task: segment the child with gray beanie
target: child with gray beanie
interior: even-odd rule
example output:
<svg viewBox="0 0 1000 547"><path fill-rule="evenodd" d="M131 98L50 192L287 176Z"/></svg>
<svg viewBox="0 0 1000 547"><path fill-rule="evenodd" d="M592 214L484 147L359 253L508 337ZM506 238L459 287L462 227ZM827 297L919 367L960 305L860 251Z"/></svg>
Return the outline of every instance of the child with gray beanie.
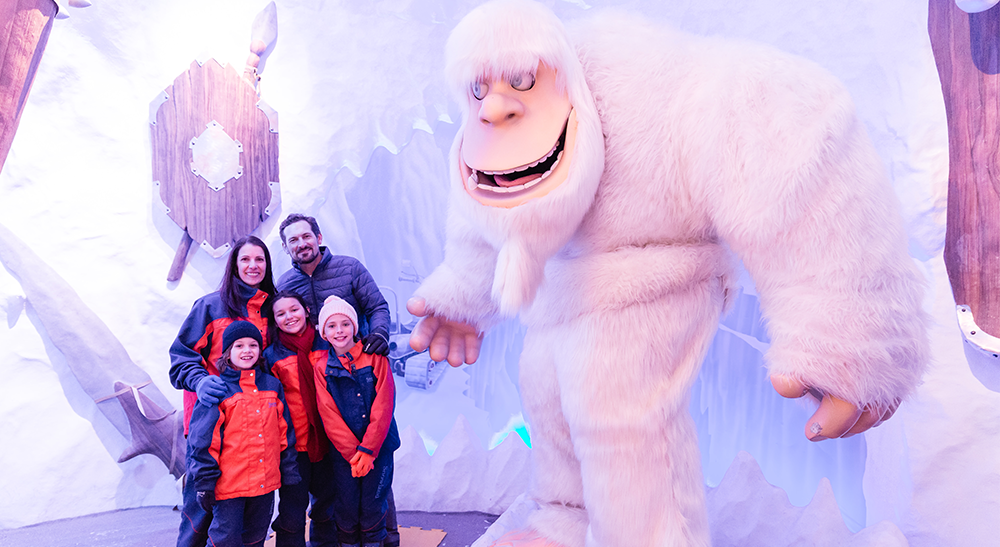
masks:
<svg viewBox="0 0 1000 547"><path fill-rule="evenodd" d="M363 353L361 342L357 341L358 319L354 307L334 294L327 298L319 314L319 334L332 345L326 359L317 362L314 368L317 390L317 405L328 437L340 456L333 458L337 497L335 507L338 537L342 547L380 547L387 535L386 527L387 499L393 476L393 452L401 444L393 415L395 398L394 382L387 358L383 355Z"/></svg>

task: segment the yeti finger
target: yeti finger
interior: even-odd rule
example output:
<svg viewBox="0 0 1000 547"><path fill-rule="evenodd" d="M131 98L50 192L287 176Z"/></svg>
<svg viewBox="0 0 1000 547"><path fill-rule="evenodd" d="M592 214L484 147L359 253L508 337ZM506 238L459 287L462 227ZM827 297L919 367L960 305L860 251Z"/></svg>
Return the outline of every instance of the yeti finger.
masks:
<svg viewBox="0 0 1000 547"><path fill-rule="evenodd" d="M881 412L876 412L869 408L863 411L860 417L854 425L842 436L845 438L864 432L878 424L881 423Z"/></svg>
<svg viewBox="0 0 1000 547"><path fill-rule="evenodd" d="M778 394L786 398L799 398L805 395L808 391L806 386L800 381L788 376L782 375L775 375L770 378L772 385Z"/></svg>
<svg viewBox="0 0 1000 547"><path fill-rule="evenodd" d="M423 317L429 314L426 309L426 300L422 297L414 296L407 300L406 308L408 312L415 317Z"/></svg>
<svg viewBox="0 0 1000 547"><path fill-rule="evenodd" d="M441 320L435 316L431 315L421 319L413 330L410 335L409 342L410 347L417 351L424 351L430 346L433 339L440 328Z"/></svg>
<svg viewBox="0 0 1000 547"><path fill-rule="evenodd" d="M829 395L825 395L818 409L806 424L805 433L809 440L814 441L840 437L854 426L862 414L862 410L851 403Z"/></svg>
<svg viewBox="0 0 1000 547"><path fill-rule="evenodd" d="M446 325L438 325L432 334L429 345L429 354L432 360L439 362L443 361L449 358L449 352L451 344L451 332Z"/></svg>
<svg viewBox="0 0 1000 547"><path fill-rule="evenodd" d="M475 332L465 334L465 363L471 364L477 361L480 353L482 340L482 335Z"/></svg>
<svg viewBox="0 0 1000 547"><path fill-rule="evenodd" d="M450 337L450 346L448 356L448 361L451 366L456 367L460 366L465 363L466 351L466 337L457 331L453 336Z"/></svg>

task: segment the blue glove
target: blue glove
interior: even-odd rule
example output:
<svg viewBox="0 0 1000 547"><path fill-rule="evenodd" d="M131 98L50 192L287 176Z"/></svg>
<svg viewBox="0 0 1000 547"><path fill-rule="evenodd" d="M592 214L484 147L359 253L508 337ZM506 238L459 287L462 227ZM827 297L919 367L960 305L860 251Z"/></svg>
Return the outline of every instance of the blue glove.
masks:
<svg viewBox="0 0 1000 547"><path fill-rule="evenodd" d="M218 376L210 374L199 380L196 388L196 392L199 402L208 405L216 405L220 403L227 392L225 382Z"/></svg>
<svg viewBox="0 0 1000 547"><path fill-rule="evenodd" d="M206 491L198 491L196 494L196 499L201 507L208 513L211 513L216 502L214 490L208 490Z"/></svg>
<svg viewBox="0 0 1000 547"><path fill-rule="evenodd" d="M384 356L388 354L390 349L387 339L382 333L372 332L363 338L363 352L369 354L375 354Z"/></svg>

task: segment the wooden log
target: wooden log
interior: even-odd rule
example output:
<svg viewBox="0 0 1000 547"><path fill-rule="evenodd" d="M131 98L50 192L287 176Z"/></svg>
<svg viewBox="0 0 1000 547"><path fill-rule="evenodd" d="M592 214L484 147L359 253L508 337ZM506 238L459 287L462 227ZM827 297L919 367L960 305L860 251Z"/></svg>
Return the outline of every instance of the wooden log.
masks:
<svg viewBox="0 0 1000 547"><path fill-rule="evenodd" d="M182 277L183 271L186 265L186 259L193 241L190 235L185 231L176 251L174 259L168 272L167 281L172 282L178 281Z"/></svg>
<svg viewBox="0 0 1000 547"><path fill-rule="evenodd" d="M969 306L977 323L986 333L1000 337L1000 219L1000 72L1000 9L991 9L980 13L968 14L958 9L953 0L929 0L928 29L941 83L946 109L949 139L949 175L946 237L944 257L956 304Z"/></svg>
<svg viewBox="0 0 1000 547"><path fill-rule="evenodd" d="M3 0L0 4L0 170L2 170L13 139L36 72L47 42L57 8L54 0Z"/></svg>

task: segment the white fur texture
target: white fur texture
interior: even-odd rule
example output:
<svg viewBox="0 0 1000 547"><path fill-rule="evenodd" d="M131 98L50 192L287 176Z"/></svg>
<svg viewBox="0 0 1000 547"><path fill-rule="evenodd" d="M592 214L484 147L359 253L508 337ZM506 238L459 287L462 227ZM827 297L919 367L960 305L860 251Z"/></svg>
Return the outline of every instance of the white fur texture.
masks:
<svg viewBox="0 0 1000 547"><path fill-rule="evenodd" d="M612 12L573 24L566 39L557 20L538 5L520 0L485 5L457 27L448 45L448 73L459 96L476 75L525 67L540 59L557 60L580 120L581 136L570 180L547 196L508 210L483 207L464 192L454 151L449 236L445 262L418 291L435 312L483 326L520 308L529 327L521 362L521 396L532 428L534 476L531 494L542 508L531 522L535 529L567 546L709 545L696 437L687 410L688 391L715 330L731 277L731 252L741 258L756 283L772 342L768 357L771 372L789 375L856 404L884 408L909 394L929 359L919 277L909 257L896 200L844 87L817 65L763 46L690 36ZM564 42L574 44L577 58L567 59L559 49ZM586 81L573 80L578 58Z"/></svg>

